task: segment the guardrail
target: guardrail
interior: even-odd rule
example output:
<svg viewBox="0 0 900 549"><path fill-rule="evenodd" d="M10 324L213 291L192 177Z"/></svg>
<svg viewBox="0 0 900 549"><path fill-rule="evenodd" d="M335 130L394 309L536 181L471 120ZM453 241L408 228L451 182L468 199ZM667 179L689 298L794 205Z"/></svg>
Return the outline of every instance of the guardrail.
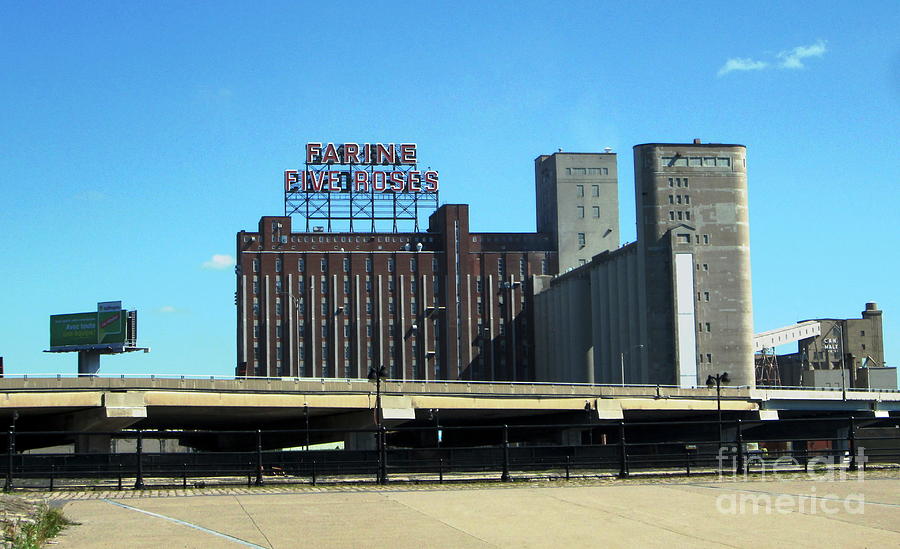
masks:
<svg viewBox="0 0 900 549"><path fill-rule="evenodd" d="M185 380L234 381L270 381L332 383L365 383L369 381L365 378L283 377L203 375L193 374L107 374L99 375L48 373L5 373L0 379L117 379L151 380L162 379ZM619 388L623 387L642 388L678 389L681 386L662 384L630 384L610 383L606 384L590 383L530 381L507 381L402 379L386 379L387 383L399 383L461 385L550 386L582 387L587 388ZM839 392L846 390L839 387L792 386L768 386L726 385L722 389L798 390L811 391ZM847 387L846 391L867 392L900 393L899 389ZM697 385L696 389L704 389L703 385Z"/></svg>
<svg viewBox="0 0 900 549"><path fill-rule="evenodd" d="M0 455L0 471L5 477L5 489L82 489L91 487L108 489L205 486L213 484L240 484L350 482L485 480L507 481L514 478L591 476L676 475L795 471L824 467L849 471L875 463L900 466L900 418L881 419L846 417L807 419L657 422L609 422L554 425L424 426L390 428L199 431L138 430L98 433L67 431L18 432L12 429L5 433L7 453ZM107 444L107 451L95 453L54 452L22 453L16 449L71 442L96 449ZM354 439L362 449L317 449L316 442ZM195 450L173 452L176 441ZM228 451L215 451L225 440Z"/></svg>

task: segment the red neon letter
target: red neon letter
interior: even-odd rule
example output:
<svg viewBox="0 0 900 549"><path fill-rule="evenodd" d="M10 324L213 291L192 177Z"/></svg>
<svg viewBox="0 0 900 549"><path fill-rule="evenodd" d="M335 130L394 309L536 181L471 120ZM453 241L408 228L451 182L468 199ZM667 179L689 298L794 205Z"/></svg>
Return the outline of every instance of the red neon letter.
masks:
<svg viewBox="0 0 900 549"><path fill-rule="evenodd" d="M421 172L413 170L408 173L408 191L415 192L421 192L422 188L421 183Z"/></svg>
<svg viewBox="0 0 900 549"><path fill-rule="evenodd" d="M284 170L284 182L285 192L291 192L296 185L298 181L298 170Z"/></svg>
<svg viewBox="0 0 900 549"><path fill-rule="evenodd" d="M343 151L344 151L344 157L342 161L345 164L358 163L359 145L355 143L345 143Z"/></svg>
<svg viewBox="0 0 900 549"><path fill-rule="evenodd" d="M439 186L438 177L438 172L433 170L429 170L424 172L425 187L425 191L433 193L438 191Z"/></svg>
<svg viewBox="0 0 900 549"><path fill-rule="evenodd" d="M368 192L368 172L360 170L354 172L354 187L355 191Z"/></svg>
<svg viewBox="0 0 900 549"><path fill-rule="evenodd" d="M416 145L410 143L400 144L400 164L416 164Z"/></svg>
<svg viewBox="0 0 900 549"><path fill-rule="evenodd" d="M386 172L380 171L374 171L373 174L373 187L374 191L379 192L384 192L387 186L386 181Z"/></svg>
<svg viewBox="0 0 900 549"><path fill-rule="evenodd" d="M405 184L403 177L403 172L397 171L393 171L389 173L389 178L391 185L391 190L398 192L403 191Z"/></svg>
<svg viewBox="0 0 900 549"><path fill-rule="evenodd" d="M319 159L313 157L320 156L322 143L313 143L307 143L306 148L306 163L318 163Z"/></svg>
<svg viewBox="0 0 900 549"><path fill-rule="evenodd" d="M376 144L377 158L376 163L383 164L396 164L396 153L394 144L384 145L379 143Z"/></svg>
<svg viewBox="0 0 900 549"><path fill-rule="evenodd" d="M333 143L328 143L325 148L324 154L323 155L322 162L326 164L334 164L339 161L337 152L335 147Z"/></svg>

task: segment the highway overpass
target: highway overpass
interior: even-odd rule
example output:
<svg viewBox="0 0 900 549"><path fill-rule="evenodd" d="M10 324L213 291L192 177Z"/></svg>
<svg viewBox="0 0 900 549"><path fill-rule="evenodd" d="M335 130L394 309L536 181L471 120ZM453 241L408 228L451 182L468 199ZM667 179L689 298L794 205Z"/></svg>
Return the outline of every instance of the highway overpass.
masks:
<svg viewBox="0 0 900 549"><path fill-rule="evenodd" d="M152 377L22 377L0 379L0 420L11 424L15 415L18 430L59 430L112 431L125 428L203 429L292 429L309 422L320 428L364 428L372 425L376 403L376 385L366 380L228 378ZM464 425L528 422L562 423L622 420L626 422L713 418L718 406L715 389L644 386L532 383L435 382L387 381L382 383L383 416L390 425L415 424L431 421L436 410L442 423ZM754 389L723 386L720 405L726 418L772 419L830 414L883 417L900 415L900 392L818 389Z"/></svg>

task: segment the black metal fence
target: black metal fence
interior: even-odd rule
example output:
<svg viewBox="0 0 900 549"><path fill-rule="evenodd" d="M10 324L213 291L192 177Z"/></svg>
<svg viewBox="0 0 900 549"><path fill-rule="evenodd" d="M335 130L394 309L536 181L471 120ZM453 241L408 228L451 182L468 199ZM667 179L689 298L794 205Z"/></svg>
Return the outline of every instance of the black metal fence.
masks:
<svg viewBox="0 0 900 549"><path fill-rule="evenodd" d="M250 485L288 483L491 480L510 480L515 477L628 476L634 474L763 473L767 471L798 471L824 467L853 471L872 463L900 465L900 418L844 418L805 419L659 422L608 422L585 424L395 427L391 428L203 431L131 430L101 433L57 431L6 433L7 447L0 470L5 474L5 488L48 489L188 487L243 483ZM309 441L350 440L350 449L320 449ZM69 444L67 451L46 451L39 448L61 443Z"/></svg>

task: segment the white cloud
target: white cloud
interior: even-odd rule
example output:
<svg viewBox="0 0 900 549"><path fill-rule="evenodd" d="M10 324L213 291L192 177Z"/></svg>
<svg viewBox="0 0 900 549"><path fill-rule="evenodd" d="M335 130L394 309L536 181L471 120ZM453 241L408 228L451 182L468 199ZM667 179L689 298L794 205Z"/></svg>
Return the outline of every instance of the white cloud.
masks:
<svg viewBox="0 0 900 549"><path fill-rule="evenodd" d="M202 266L204 269L215 270L221 270L229 268L235 264L235 260L231 255L225 254L213 254L211 258L203 263Z"/></svg>
<svg viewBox="0 0 900 549"><path fill-rule="evenodd" d="M750 58L732 58L727 60L725 64L720 68L717 74L719 77L734 71L746 71L761 70L768 67L770 63L763 61L757 61Z"/></svg>
<svg viewBox="0 0 900 549"><path fill-rule="evenodd" d="M168 305L166 305L159 308L158 311L162 313L174 313L179 311L173 306L169 305Z"/></svg>
<svg viewBox="0 0 900 549"><path fill-rule="evenodd" d="M804 68L803 59L814 57L822 57L827 50L825 41L820 39L816 43L806 46L798 46L794 48L780 52L776 57L781 60L779 65L781 68L796 69Z"/></svg>

